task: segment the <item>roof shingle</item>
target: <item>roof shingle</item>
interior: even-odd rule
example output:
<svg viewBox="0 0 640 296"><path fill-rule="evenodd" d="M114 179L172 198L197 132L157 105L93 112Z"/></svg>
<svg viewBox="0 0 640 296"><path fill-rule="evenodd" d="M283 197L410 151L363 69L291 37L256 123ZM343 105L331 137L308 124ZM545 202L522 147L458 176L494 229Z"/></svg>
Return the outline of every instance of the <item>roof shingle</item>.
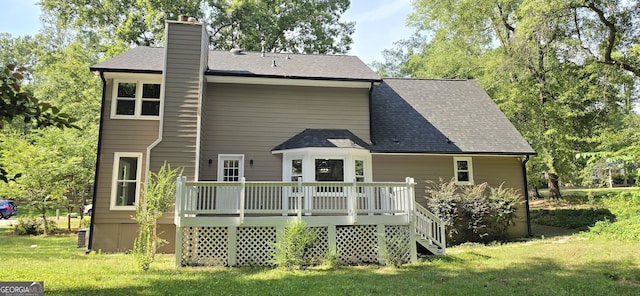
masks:
<svg viewBox="0 0 640 296"><path fill-rule="evenodd" d="M394 79L386 79L379 85L374 87L372 94L372 150L379 152L455 153L525 154L534 154L536 153L481 87L473 80Z"/></svg>

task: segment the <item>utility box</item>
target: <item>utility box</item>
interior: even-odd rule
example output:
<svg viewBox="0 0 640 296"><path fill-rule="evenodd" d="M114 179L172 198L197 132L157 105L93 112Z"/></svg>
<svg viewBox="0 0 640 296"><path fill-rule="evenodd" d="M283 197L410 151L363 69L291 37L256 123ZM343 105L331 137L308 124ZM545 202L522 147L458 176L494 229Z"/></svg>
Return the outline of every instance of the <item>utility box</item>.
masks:
<svg viewBox="0 0 640 296"><path fill-rule="evenodd" d="M83 248L81 247L87 248L88 246L89 233L89 229L87 228L83 228L85 229L79 229L78 232L78 238L77 247L79 248Z"/></svg>

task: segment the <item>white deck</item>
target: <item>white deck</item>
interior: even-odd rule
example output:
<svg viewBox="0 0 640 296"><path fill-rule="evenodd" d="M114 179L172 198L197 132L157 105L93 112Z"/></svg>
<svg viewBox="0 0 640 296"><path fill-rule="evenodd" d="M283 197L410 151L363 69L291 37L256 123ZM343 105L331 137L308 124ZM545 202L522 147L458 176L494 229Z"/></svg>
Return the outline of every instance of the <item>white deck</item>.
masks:
<svg viewBox="0 0 640 296"><path fill-rule="evenodd" d="M376 241L378 248L382 242L375 234L403 235L397 227L406 228L409 241L412 246L409 260L416 260L416 247L414 241L420 243L435 254L443 254L445 248L444 227L439 219L415 203L414 184L410 178L403 182L247 182L243 179L239 182L189 182L183 177L178 179L175 216L176 232L176 265L186 265L194 259L184 254L199 248L195 253L202 254L204 246L226 249L206 253L217 258L197 259L200 265L209 262L232 266L238 264L237 257L251 257L255 255L238 253L238 231L254 228L267 237L260 237L259 240L272 240L269 229L273 228L276 236L291 220L303 220L309 227L322 229L324 244L328 248L342 249L338 242L340 233L337 228L351 227L358 230L349 235L361 236L360 243L356 238L354 244L370 244L371 240ZM186 238L182 231L188 228L190 235L197 235L198 231L221 233L214 236L223 236L227 242L221 245L200 241L195 248L192 238ZM187 243L190 251L184 251ZM345 253L347 247L341 246ZM346 241L354 240L348 237Z"/></svg>

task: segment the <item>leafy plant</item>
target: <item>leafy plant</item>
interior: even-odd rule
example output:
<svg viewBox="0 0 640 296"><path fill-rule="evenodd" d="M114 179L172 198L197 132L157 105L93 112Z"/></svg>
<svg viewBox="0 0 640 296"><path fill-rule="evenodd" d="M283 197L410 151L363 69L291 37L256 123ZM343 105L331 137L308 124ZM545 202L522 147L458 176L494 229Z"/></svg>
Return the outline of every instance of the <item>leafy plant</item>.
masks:
<svg viewBox="0 0 640 296"><path fill-rule="evenodd" d="M44 222L41 218L31 217L25 218L19 218L13 228L13 233L17 235L40 235L45 233L44 228ZM54 233L58 231L56 224L53 220L48 220L48 230L49 230L48 234Z"/></svg>
<svg viewBox="0 0 640 296"><path fill-rule="evenodd" d="M459 217L458 202L460 197L457 191L457 186L453 178L449 182L445 182L441 179L439 179L439 183L429 180L426 181L427 185L425 191L429 210L433 212L437 217L441 219L444 224L447 228L447 234L449 238L454 237L457 231L455 224Z"/></svg>
<svg viewBox="0 0 640 296"><path fill-rule="evenodd" d="M513 225L518 204L521 198L516 189L500 187L494 188L486 184L457 186L454 179L444 183L441 178L439 184L432 181L427 181L426 190L428 202L428 208L445 224L449 244L457 244L470 241L475 242L485 242L504 237L509 226Z"/></svg>
<svg viewBox="0 0 640 296"><path fill-rule="evenodd" d="M328 269L333 269L340 265L339 264L340 256L336 249L337 248L331 247L326 253L321 265L325 268Z"/></svg>
<svg viewBox="0 0 640 296"><path fill-rule="evenodd" d="M401 236L397 236L389 238L383 234L379 234L384 243L384 248L381 249L381 255L384 259L385 265L390 266L397 268L406 262L408 262L408 258L410 249L410 242L405 238Z"/></svg>
<svg viewBox="0 0 640 296"><path fill-rule="evenodd" d="M303 266L308 265L307 259L305 257L305 250L312 245L316 238L316 234L308 228L303 221L293 221L285 227L283 237L275 244L274 263L281 268L290 269L301 269Z"/></svg>
<svg viewBox="0 0 640 296"><path fill-rule="evenodd" d="M165 163L157 173L150 172L149 180L144 186L141 196L141 200L136 207L136 213L133 219L139 223L138 235L134 243L134 251L135 257L141 269L145 271L149 269L150 265L154 261L157 250L165 241L159 238L157 231L157 220L167 211L173 206L175 194L175 181L177 176L181 174L181 169L172 170L169 164Z"/></svg>

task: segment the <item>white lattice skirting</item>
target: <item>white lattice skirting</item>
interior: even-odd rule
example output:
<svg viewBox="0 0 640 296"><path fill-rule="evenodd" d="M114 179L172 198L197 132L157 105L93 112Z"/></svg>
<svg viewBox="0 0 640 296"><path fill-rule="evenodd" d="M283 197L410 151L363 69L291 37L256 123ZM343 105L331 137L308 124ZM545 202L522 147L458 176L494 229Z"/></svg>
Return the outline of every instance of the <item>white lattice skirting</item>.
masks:
<svg viewBox="0 0 640 296"><path fill-rule="evenodd" d="M182 244L179 266L273 266L274 245L279 237L285 231L276 227L201 227L181 227L182 238L178 241ZM312 264L319 264L331 249L335 249L342 264L354 265L361 264L377 264L382 262L381 250L383 250L385 242L404 243L410 243L411 239L409 225L359 225L337 226L333 225L322 227L310 227L316 234L316 239L313 245L307 249L305 255ZM407 263L411 259L408 251L405 257Z"/></svg>

